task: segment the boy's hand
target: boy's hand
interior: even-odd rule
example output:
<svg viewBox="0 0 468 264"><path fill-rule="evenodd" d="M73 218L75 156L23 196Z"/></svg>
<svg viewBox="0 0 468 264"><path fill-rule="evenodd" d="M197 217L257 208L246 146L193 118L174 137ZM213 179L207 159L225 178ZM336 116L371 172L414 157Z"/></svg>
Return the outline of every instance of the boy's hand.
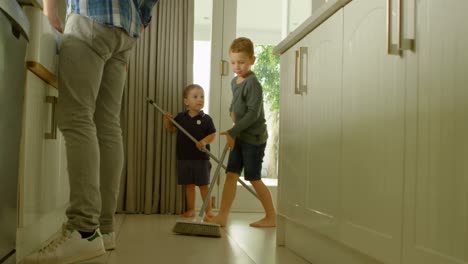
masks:
<svg viewBox="0 0 468 264"><path fill-rule="evenodd" d="M220 133L221 135L225 135L227 140L227 143L226 143L229 149L232 150L234 148L235 144L235 139L226 131Z"/></svg>
<svg viewBox="0 0 468 264"><path fill-rule="evenodd" d="M235 122L235 116L233 112L230 112L230 116L231 118L233 123L235 124L236 120Z"/></svg>
<svg viewBox="0 0 468 264"><path fill-rule="evenodd" d="M205 146L208 144L203 140L202 140L198 142L197 141L196 145L199 150L203 152L205 151Z"/></svg>

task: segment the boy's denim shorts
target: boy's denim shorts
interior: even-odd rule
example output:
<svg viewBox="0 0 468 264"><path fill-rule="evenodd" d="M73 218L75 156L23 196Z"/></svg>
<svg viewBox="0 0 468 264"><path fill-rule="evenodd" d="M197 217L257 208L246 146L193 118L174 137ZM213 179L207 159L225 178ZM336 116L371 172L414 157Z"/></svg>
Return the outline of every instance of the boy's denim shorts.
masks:
<svg viewBox="0 0 468 264"><path fill-rule="evenodd" d="M244 169L244 176L245 180L250 181L255 181L261 179L262 164L266 145L265 143L259 145L255 145L243 142L239 139L236 139L234 148L230 152L226 172L230 172L235 173L241 175L242 170Z"/></svg>

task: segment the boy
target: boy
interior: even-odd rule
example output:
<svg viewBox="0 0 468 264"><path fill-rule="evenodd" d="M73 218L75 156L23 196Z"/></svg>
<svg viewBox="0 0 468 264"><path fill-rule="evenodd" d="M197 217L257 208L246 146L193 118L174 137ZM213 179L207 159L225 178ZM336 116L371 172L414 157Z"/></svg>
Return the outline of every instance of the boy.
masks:
<svg viewBox="0 0 468 264"><path fill-rule="evenodd" d="M257 193L266 214L264 218L250 224L253 227L276 227L276 213L273 204L270 192L261 179L261 173L265 147L268 136L264 114L262 88L255 75L251 70L251 66L255 63L254 48L251 39L241 37L234 40L230 47L230 55L231 68L236 75L231 82L231 88L233 93L233 97L229 111L234 124L232 128L219 134L227 136L227 146L231 149L226 172L227 174L223 192L219 214L210 221L226 226L231 206L236 194L237 181L243 169L245 180L249 180Z"/></svg>

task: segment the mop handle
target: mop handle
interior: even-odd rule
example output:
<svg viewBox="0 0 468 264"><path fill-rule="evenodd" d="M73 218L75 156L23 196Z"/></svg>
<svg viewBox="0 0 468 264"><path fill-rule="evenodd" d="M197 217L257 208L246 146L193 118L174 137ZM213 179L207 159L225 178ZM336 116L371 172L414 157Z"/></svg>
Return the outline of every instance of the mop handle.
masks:
<svg viewBox="0 0 468 264"><path fill-rule="evenodd" d="M199 142L192 136L183 128L172 118L168 119L181 131L195 143ZM165 111L156 104L153 100L146 96L146 100L152 105L160 112L164 115L168 112ZM238 181L242 185L253 195L258 198L258 197L255 191L251 189L248 185L239 178ZM223 168L226 169L226 166L215 157L210 151L205 148L203 150L215 161L218 163L221 163Z"/></svg>
<svg viewBox="0 0 468 264"><path fill-rule="evenodd" d="M227 144L226 144L221 156L220 161L217 166L215 172L214 176L210 184L209 189L204 199L204 201L202 205L202 207L199 213L199 219L203 219L203 217L204 213L209 201L212 190L214 187L215 183L219 177L221 168L227 152L228 148Z"/></svg>

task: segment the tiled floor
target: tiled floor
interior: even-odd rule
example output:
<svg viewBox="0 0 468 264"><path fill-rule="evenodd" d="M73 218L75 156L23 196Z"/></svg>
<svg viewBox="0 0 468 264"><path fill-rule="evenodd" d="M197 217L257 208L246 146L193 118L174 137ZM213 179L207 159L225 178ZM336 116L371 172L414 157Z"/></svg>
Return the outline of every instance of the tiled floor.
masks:
<svg viewBox="0 0 468 264"><path fill-rule="evenodd" d="M272 228L265 229L251 228L247 224L261 218L262 214L250 213L233 213L229 224L227 228L222 229L222 237L218 238L178 235L172 233L172 228L179 217L171 215L118 215L117 249L90 261L82 262L88 264L152 264L156 263L181 264L190 263L213 264L217 263L228 264L304 264L309 263L285 248L276 246L276 229Z"/></svg>

